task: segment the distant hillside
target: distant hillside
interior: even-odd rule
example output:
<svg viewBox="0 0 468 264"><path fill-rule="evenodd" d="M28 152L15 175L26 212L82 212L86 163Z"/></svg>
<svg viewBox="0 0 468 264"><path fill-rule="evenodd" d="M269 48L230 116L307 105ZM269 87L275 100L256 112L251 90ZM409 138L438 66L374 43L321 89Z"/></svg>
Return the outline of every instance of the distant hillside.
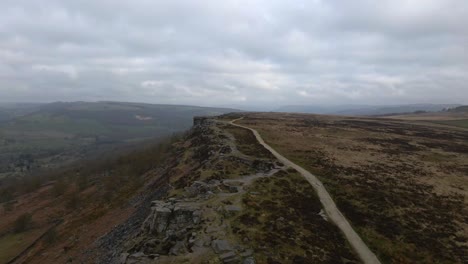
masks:
<svg viewBox="0 0 468 264"><path fill-rule="evenodd" d="M274 110L274 112L279 112L300 113L307 113L324 114L336 111L343 108L335 108L331 106L324 106L304 105L285 105L287 106L282 106Z"/></svg>
<svg viewBox="0 0 468 264"><path fill-rule="evenodd" d="M448 111L450 112L461 113L468 113L468 105L463 105L465 106L461 106L449 109Z"/></svg>
<svg viewBox="0 0 468 264"><path fill-rule="evenodd" d="M379 106L357 105L326 106L286 106L278 108L276 111L281 112L312 113L319 114L350 115L364 116L377 115L386 115L391 114L410 113L418 111L435 112L441 111L445 109L460 106L453 104L410 104L408 105L397 105Z"/></svg>
<svg viewBox="0 0 468 264"><path fill-rule="evenodd" d="M386 115L390 114L411 113L420 111L429 112L437 112L447 108L459 106L458 105L448 104L413 104L411 105L397 105L393 106L371 107L359 109L345 110L336 112L336 114L357 115Z"/></svg>
<svg viewBox="0 0 468 264"><path fill-rule="evenodd" d="M39 167L49 167L68 161L72 161L98 151L125 144L163 137L191 128L193 116L204 115L219 115L225 113L239 111L234 109L218 108L177 105L159 105L136 103L110 102L58 102L40 106L32 112L9 119L0 124L0 175L13 172L21 174Z"/></svg>
<svg viewBox="0 0 468 264"><path fill-rule="evenodd" d="M8 121L17 117L31 113L35 111L39 108L41 104L31 103L0 103L0 122Z"/></svg>
<svg viewBox="0 0 468 264"><path fill-rule="evenodd" d="M12 123L16 126L27 126L33 129L37 129L43 126L61 132L77 132L95 136L106 137L113 140L127 140L134 137L151 136L157 131L167 133L178 132L191 127L193 116L204 115L218 115L229 112L238 111L234 109L201 107L196 106L174 105L164 105L135 103L113 102L78 102L66 103L59 102L45 105L38 111L30 115L19 118Z"/></svg>

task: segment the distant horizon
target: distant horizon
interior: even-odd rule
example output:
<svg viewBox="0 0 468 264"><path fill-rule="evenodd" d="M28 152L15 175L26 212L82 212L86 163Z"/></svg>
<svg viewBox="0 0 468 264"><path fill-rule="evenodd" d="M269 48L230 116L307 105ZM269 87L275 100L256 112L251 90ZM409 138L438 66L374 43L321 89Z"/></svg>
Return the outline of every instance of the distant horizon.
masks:
<svg viewBox="0 0 468 264"><path fill-rule="evenodd" d="M212 108L224 108L236 110L253 111L276 111L282 108L295 107L307 107L328 108L331 110L348 110L355 109L395 107L412 106L452 106L454 107L468 105L468 104L452 103L418 103L396 104L290 104L267 107L243 105L202 105L188 104L166 103L155 103L135 101L119 101L111 100L87 101L83 100L67 101L59 101L40 102L28 101L0 101L0 106L3 104L36 104L41 105L57 103L127 103L156 105L179 106L205 107Z"/></svg>
<svg viewBox="0 0 468 264"><path fill-rule="evenodd" d="M16 103L21 104L39 104L62 103L89 102L95 103L104 102L127 103L139 103L143 104L164 105L176 105L197 106L201 106L205 107L205 105L190 104L174 103L162 103L154 102L136 101L114 100L53 100L49 101L0 101L0 104L12 104ZM314 106L312 105L321 106L382 106L389 106L412 105L468 105L468 103L447 103L431 102L429 103L418 102L414 103L398 103L382 104L360 103L353 103L331 104L321 104L317 103L305 104L284 104L278 106ZM207 107L221 107L221 105L211 105Z"/></svg>

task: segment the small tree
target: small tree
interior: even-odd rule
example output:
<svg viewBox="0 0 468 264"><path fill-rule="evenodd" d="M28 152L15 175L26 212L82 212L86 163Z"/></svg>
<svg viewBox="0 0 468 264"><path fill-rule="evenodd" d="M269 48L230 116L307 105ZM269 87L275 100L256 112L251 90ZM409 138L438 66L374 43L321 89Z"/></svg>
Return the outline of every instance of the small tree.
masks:
<svg viewBox="0 0 468 264"><path fill-rule="evenodd" d="M16 202L12 201L7 201L9 202L5 202L3 206L5 211L5 212L9 212L13 211L14 207L14 203Z"/></svg>
<svg viewBox="0 0 468 264"><path fill-rule="evenodd" d="M66 203L67 208L74 210L78 208L80 204L81 200L80 202L79 194L76 192L74 192L67 196Z"/></svg>
<svg viewBox="0 0 468 264"><path fill-rule="evenodd" d="M30 213L26 213L24 214L23 214L16 219L14 223L14 232L16 233L20 233L25 231L32 226L32 216Z"/></svg>
<svg viewBox="0 0 468 264"><path fill-rule="evenodd" d="M56 197L60 196L64 194L67 188L67 186L63 179L58 179L54 184L51 190L53 196Z"/></svg>
<svg viewBox="0 0 468 264"><path fill-rule="evenodd" d="M77 178L77 184L80 191L81 191L85 190L88 186L89 184L89 180L87 175L78 175Z"/></svg>
<svg viewBox="0 0 468 264"><path fill-rule="evenodd" d="M58 235L55 227L54 227L47 231L47 232L44 237L44 241L48 244L50 244L54 243L57 239Z"/></svg>

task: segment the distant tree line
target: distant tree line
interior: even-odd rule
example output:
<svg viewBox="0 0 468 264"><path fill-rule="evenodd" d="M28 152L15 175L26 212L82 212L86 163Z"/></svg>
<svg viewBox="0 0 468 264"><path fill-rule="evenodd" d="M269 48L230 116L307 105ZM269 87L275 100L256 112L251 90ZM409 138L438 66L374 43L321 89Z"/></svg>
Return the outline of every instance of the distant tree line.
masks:
<svg viewBox="0 0 468 264"><path fill-rule="evenodd" d="M0 203L2 203L5 211L9 211L13 210L16 197L20 195L32 192L42 187L51 185L50 194L54 197L64 196L67 201L67 206L71 209L75 209L79 207L81 200L79 193L92 186L96 186L100 191L95 195L99 194L101 201L108 203L114 199L124 199L132 194L140 187L144 184L144 174L162 163L170 156L173 144L183 138L184 134L176 134L172 136L155 142L149 142L144 146L109 157L91 161L83 161L52 171L44 171L22 177L7 177L0 179ZM97 201L94 196L93 201Z"/></svg>

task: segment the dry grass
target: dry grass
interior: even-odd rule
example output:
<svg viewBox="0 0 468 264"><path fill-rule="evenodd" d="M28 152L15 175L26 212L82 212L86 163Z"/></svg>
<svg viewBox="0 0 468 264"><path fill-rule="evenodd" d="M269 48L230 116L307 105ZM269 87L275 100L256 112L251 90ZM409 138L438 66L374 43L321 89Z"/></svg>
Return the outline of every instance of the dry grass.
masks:
<svg viewBox="0 0 468 264"><path fill-rule="evenodd" d="M313 189L308 182L295 172L286 172L282 171L269 178L260 178L249 188L250 192L244 195L242 201L245 210L231 224L235 233L249 242L245 243L255 250L257 263L359 263L358 259L347 244L337 227L325 220L319 214L322 208L320 202Z"/></svg>
<svg viewBox="0 0 468 264"><path fill-rule="evenodd" d="M249 156L257 158L262 158L271 159L275 157L258 142L254 135L249 130L230 125L227 125L222 127L224 130L230 133L234 136L237 149L241 152Z"/></svg>
<svg viewBox="0 0 468 264"><path fill-rule="evenodd" d="M423 125L419 122L397 120L354 118L292 114L263 114L249 114L240 123L257 129L266 141L285 156L319 176L336 201L339 207L385 263L462 263L467 252L468 208L466 199L468 187L468 132L459 128L451 128L434 125Z"/></svg>

